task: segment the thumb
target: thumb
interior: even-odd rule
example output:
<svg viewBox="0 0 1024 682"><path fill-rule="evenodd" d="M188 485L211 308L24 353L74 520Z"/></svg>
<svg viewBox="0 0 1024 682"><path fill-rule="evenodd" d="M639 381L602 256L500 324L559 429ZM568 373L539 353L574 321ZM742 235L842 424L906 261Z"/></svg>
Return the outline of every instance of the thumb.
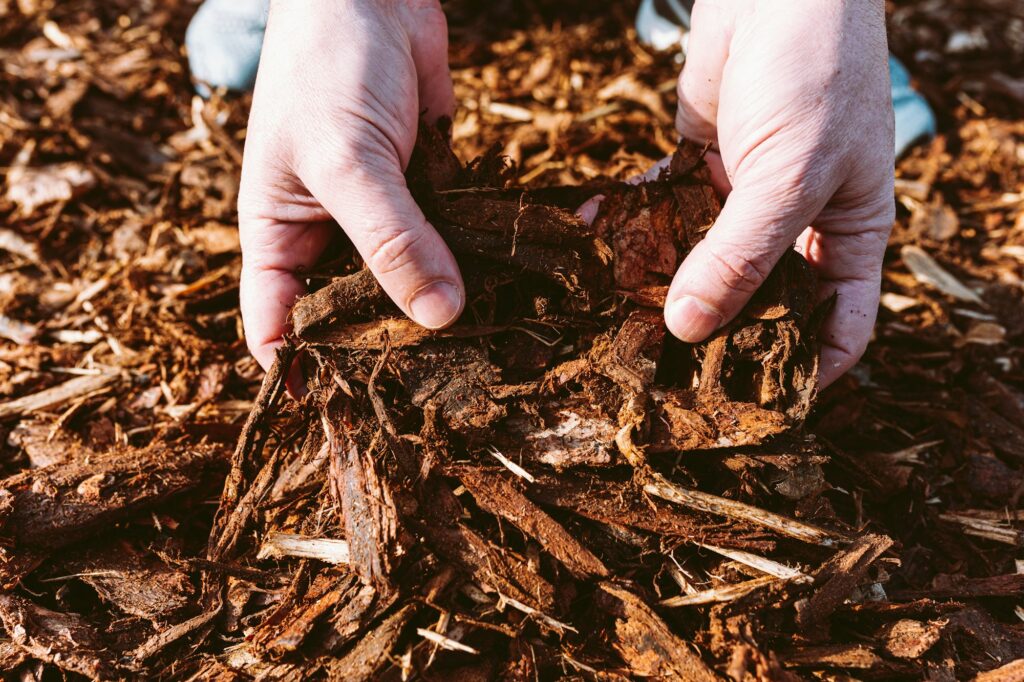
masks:
<svg viewBox="0 0 1024 682"><path fill-rule="evenodd" d="M336 174L321 187L312 187L314 195L344 230L383 289L401 310L414 321L427 328L438 329L453 323L461 313L465 299L463 284L455 258L435 229L430 225L410 194L397 160L382 165L364 157L354 166Z"/></svg>
<svg viewBox="0 0 1024 682"><path fill-rule="evenodd" d="M666 300L665 319L669 330L684 342L695 343L702 341L738 314L754 293L763 283L779 259L822 208L791 194L786 201L767 199L764 192L737 186L730 195L720 215L706 237L693 248L674 277Z"/></svg>

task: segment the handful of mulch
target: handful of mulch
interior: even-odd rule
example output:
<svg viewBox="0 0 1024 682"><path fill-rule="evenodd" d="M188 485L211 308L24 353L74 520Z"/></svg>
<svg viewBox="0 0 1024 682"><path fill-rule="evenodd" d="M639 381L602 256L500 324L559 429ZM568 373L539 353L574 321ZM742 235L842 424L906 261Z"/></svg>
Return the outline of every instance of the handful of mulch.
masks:
<svg viewBox="0 0 1024 682"><path fill-rule="evenodd" d="M231 560L244 533L257 524L262 556L303 556L348 565L357 578L308 565L301 592L248 638L252 655L278 657L303 651L308 675L316 667L346 679L367 677L392 664L404 645L403 672L473 665L522 680L566 670L715 680L716 672L687 642L697 633L691 620L666 621L656 607L714 603L753 593L809 586L810 577L749 552L770 549L781 536L826 549L845 541L845 535L702 490L693 474L679 471L680 457L708 458L702 451L755 447L801 423L816 394L818 347L815 335L827 306L814 305L814 275L800 255L789 251L742 314L702 345L682 344L666 333L662 313L668 282L691 248L702 239L720 210L699 148L684 142L659 180L637 185L597 181L592 186L530 190L511 186L512 171L495 150L465 167L455 158L442 131L424 127L407 175L413 195L459 259L468 293L466 312L453 327L436 333L403 318L367 271L350 260L344 274L298 302L293 309L294 343L282 350L244 434L213 535L211 561ZM329 499L300 504L304 512L258 514L244 500L282 474L273 456L255 471L273 402L299 349L314 360L304 457L289 470L329 465ZM674 596L665 595L667 564L651 558L684 541L769 569L719 595L706 595L676 570ZM281 624L323 607L334 611L328 645L316 629L282 639ZM574 208L598 193L604 197L592 226L574 214ZM825 617L830 605L808 609L805 619ZM781 456L779 470L795 466ZM752 667L768 661L751 654Z"/></svg>

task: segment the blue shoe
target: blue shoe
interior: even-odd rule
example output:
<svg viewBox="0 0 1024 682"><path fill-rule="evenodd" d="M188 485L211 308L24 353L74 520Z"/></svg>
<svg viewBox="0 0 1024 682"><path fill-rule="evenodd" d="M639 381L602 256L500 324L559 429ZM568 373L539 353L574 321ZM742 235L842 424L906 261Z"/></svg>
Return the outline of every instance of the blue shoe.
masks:
<svg viewBox="0 0 1024 682"><path fill-rule="evenodd" d="M233 91L250 91L254 86L267 19L269 0L205 0L189 24L185 38L190 69L200 95L208 97L212 89L222 88Z"/></svg>
<svg viewBox="0 0 1024 682"><path fill-rule="evenodd" d="M894 57L890 55L889 61L892 95L895 118L895 150L897 159L915 144L935 135L936 125L934 114L926 100L911 87L909 74L903 65ZM693 0L643 0L637 15L636 28L639 41L658 50L670 49L681 45L685 52Z"/></svg>

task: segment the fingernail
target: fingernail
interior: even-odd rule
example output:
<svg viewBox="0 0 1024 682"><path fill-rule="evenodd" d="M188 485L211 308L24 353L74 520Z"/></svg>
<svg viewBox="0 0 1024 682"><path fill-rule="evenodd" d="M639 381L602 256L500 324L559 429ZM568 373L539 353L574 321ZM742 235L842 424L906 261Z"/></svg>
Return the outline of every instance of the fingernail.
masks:
<svg viewBox="0 0 1024 682"><path fill-rule="evenodd" d="M704 340L721 326L723 319L721 315L706 303L692 296L684 296L668 304L666 311L666 322L669 329L675 336L685 342L696 343Z"/></svg>
<svg viewBox="0 0 1024 682"><path fill-rule="evenodd" d="M440 329L448 326L458 317L462 308L462 296L458 289L448 282L439 281L428 285L416 292L410 302L409 307L412 319L420 325L429 329Z"/></svg>
<svg viewBox="0 0 1024 682"><path fill-rule="evenodd" d="M288 392L295 400L300 401L308 395L309 391L306 380L300 363L297 358L290 371L286 381L286 385Z"/></svg>

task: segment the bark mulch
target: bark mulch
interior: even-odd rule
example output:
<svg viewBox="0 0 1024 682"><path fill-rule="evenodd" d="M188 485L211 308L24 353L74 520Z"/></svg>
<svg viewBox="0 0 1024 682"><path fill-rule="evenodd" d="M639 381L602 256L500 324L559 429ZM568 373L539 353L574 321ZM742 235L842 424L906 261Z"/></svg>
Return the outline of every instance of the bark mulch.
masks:
<svg viewBox="0 0 1024 682"><path fill-rule="evenodd" d="M703 344L685 345L666 333L660 311L672 273L721 210L697 144L677 144L671 126L678 55L651 53L634 41L631 2L449 2L457 117L422 130L406 177L416 200L459 258L468 291L466 313L448 331L427 333L399 315L341 234L309 276L311 294L295 302L292 334L266 378L246 352L237 307L240 260L234 208L249 99L192 97L180 41L195 3L0 1L0 546L0 669L15 679L343 679L1024 680L1024 521L1017 512L1024 489L1024 122L1024 14L1012 2L897 2L889 8L892 49L908 63L939 114L941 135L902 160L897 170L898 217L887 257L876 337L863 361L836 385L819 393L817 329L836 301L795 251L787 253L740 317ZM286 396L285 377L300 362L313 390L300 402ZM640 185L623 180L670 156L660 178ZM603 199L592 225L575 216L575 208L599 194Z"/></svg>

